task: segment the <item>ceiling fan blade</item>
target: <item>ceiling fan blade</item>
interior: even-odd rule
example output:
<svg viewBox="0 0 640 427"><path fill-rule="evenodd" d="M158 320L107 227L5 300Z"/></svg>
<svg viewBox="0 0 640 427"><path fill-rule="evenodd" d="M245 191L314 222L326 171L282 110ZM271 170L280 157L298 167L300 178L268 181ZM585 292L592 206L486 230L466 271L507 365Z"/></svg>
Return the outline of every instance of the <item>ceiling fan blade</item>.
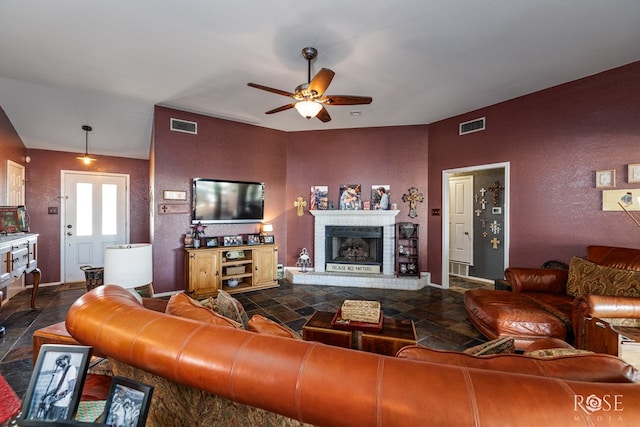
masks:
<svg viewBox="0 0 640 427"><path fill-rule="evenodd" d="M275 108L264 113L267 114L271 114L287 110L295 107L295 103L291 103L293 104L289 104L279 107Z"/></svg>
<svg viewBox="0 0 640 427"><path fill-rule="evenodd" d="M325 104L330 105L352 105L369 104L373 101L371 97L356 96L344 95L327 95L322 100Z"/></svg>
<svg viewBox="0 0 640 427"><path fill-rule="evenodd" d="M333 71L327 68L322 68L314 77L309 84L308 90L315 92L320 96L325 92L332 80L335 74Z"/></svg>
<svg viewBox="0 0 640 427"><path fill-rule="evenodd" d="M248 86L266 91L277 94L285 96L292 97L294 96L294 94L283 90L273 88L258 84L254 83L247 83Z"/></svg>
<svg viewBox="0 0 640 427"><path fill-rule="evenodd" d="M331 121L331 117L328 112L326 108L323 106L322 108L316 116L319 120L323 122L327 122Z"/></svg>

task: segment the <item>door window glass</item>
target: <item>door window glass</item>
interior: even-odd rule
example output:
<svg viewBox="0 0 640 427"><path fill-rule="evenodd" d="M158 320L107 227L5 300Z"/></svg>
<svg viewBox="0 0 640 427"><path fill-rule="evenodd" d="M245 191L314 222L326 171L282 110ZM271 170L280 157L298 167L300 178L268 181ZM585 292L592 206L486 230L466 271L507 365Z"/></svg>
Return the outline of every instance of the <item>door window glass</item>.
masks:
<svg viewBox="0 0 640 427"><path fill-rule="evenodd" d="M117 234L117 185L113 184L102 184L102 235L104 236Z"/></svg>
<svg viewBox="0 0 640 427"><path fill-rule="evenodd" d="M76 210L76 222L77 220L76 229L77 227L76 236L90 236L93 234L92 225L93 212L92 211L93 204L92 199L92 184L88 183L77 183L76 188L77 199Z"/></svg>

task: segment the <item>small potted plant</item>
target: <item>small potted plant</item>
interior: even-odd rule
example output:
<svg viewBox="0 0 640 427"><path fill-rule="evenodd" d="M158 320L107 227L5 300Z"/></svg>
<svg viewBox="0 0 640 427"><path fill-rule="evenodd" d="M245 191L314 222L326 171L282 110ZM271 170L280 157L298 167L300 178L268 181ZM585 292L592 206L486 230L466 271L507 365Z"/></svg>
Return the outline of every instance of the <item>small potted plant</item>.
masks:
<svg viewBox="0 0 640 427"><path fill-rule="evenodd" d="M201 241L201 236L205 234L205 230L207 226L203 225L200 221L196 224L191 226L192 230L193 240L194 238L193 244L194 248L196 248L200 247Z"/></svg>

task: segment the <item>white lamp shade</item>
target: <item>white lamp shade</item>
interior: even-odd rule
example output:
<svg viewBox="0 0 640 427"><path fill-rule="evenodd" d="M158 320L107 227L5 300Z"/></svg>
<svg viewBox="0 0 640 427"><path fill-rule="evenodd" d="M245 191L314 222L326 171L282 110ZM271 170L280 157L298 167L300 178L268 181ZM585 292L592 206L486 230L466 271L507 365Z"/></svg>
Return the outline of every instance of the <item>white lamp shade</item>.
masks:
<svg viewBox="0 0 640 427"><path fill-rule="evenodd" d="M262 225L262 231L265 233L269 232L273 232L273 228L272 224L268 223L266 223Z"/></svg>
<svg viewBox="0 0 640 427"><path fill-rule="evenodd" d="M300 114L304 117L308 119L315 117L319 112L322 108L322 104L312 101L300 101L295 104L295 107Z"/></svg>
<svg viewBox="0 0 640 427"><path fill-rule="evenodd" d="M104 258L104 275L103 280L105 284L117 285L128 289L147 285L153 282L152 255L152 244L135 244L111 246L105 247Z"/></svg>

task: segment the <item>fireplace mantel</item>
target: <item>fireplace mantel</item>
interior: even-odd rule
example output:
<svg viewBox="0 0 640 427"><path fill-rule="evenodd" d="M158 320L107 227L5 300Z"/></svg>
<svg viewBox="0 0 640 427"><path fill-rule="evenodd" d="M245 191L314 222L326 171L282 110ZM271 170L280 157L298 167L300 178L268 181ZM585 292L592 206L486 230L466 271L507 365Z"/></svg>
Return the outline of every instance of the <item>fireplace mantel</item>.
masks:
<svg viewBox="0 0 640 427"><path fill-rule="evenodd" d="M383 227L383 273L387 275L394 275L394 254L395 228L395 218L400 210L310 210L309 212L315 217L314 224L314 271L319 272L324 272L326 263L325 248L325 226L374 226Z"/></svg>

